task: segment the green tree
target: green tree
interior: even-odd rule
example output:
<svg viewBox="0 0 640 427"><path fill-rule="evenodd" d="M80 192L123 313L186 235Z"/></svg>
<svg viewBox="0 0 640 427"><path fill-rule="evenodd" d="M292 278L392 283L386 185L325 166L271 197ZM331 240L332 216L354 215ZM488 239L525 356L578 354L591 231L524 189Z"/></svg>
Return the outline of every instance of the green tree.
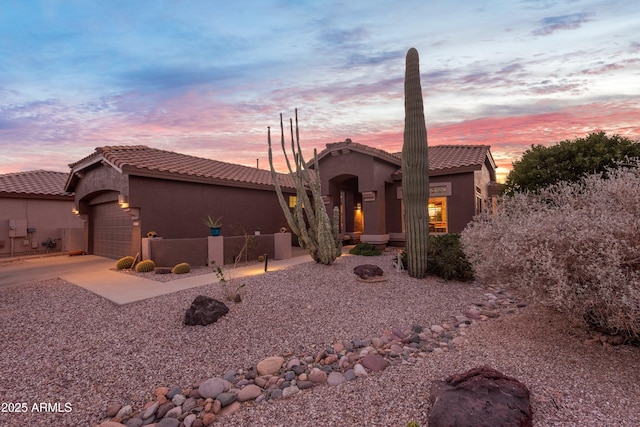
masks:
<svg viewBox="0 0 640 427"><path fill-rule="evenodd" d="M513 162L513 168L507 177L503 190L503 194L512 195L517 192L537 192L543 188L562 181L575 182L592 173L604 173L607 167L614 167L617 163L626 159L640 157L640 143L618 135L608 136L604 131L591 133L586 137L573 140L566 140L547 147L540 145L532 145L530 149L526 150L520 160Z"/></svg>

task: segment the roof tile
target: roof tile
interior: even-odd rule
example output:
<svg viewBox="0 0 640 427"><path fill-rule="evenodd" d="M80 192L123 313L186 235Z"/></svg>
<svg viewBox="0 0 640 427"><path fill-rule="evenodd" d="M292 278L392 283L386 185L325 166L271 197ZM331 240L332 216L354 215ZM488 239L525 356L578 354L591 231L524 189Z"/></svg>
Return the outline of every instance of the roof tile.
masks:
<svg viewBox="0 0 640 427"><path fill-rule="evenodd" d="M70 196L70 193L64 191L65 184L68 174L63 172L59 172L42 170L31 171L12 173L0 175L0 192L6 193L25 194L55 196Z"/></svg>
<svg viewBox="0 0 640 427"><path fill-rule="evenodd" d="M101 156L104 160L121 169L126 167L160 173L174 174L247 184L273 186L270 170L261 169L209 159L163 150L152 148L142 145L132 146L111 146L97 147L95 153L75 163L69 164L73 168L85 162ZM280 185L294 189L294 183L291 177L287 174L278 173Z"/></svg>
<svg viewBox="0 0 640 427"><path fill-rule="evenodd" d="M439 145L428 147L429 165L429 170L436 171L482 165L486 159L490 146L486 145ZM392 153L359 143L355 143L348 139L348 140L341 142L327 144L325 149L317 156L321 158L333 151L345 149L351 149L383 158L393 163L401 165L402 152Z"/></svg>

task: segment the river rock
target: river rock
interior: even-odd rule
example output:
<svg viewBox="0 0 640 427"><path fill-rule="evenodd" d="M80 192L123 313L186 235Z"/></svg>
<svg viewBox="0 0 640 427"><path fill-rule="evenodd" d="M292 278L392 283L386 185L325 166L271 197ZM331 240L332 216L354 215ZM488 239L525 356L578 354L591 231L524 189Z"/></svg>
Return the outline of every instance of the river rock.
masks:
<svg viewBox="0 0 640 427"><path fill-rule="evenodd" d="M361 361L362 365L369 370L375 372L381 371L385 369L390 365L388 361L381 356L377 354L366 354Z"/></svg>
<svg viewBox="0 0 640 427"><path fill-rule="evenodd" d="M278 356L274 356L262 360L262 361L257 364L257 370L259 375L274 375L278 373L284 362L284 358Z"/></svg>
<svg viewBox="0 0 640 427"><path fill-rule="evenodd" d="M211 378L201 383L198 389L200 395L204 398L215 398L221 393L225 391L225 381L220 378Z"/></svg>
<svg viewBox="0 0 640 427"><path fill-rule="evenodd" d="M262 394L262 389L258 386L254 384L251 384L238 391L237 396L237 401L242 402L249 400L255 400L258 396Z"/></svg>

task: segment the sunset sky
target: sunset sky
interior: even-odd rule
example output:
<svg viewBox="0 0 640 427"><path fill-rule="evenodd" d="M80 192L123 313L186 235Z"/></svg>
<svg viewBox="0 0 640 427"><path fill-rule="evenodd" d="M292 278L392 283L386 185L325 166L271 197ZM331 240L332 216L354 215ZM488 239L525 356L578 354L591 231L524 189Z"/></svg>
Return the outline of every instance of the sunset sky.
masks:
<svg viewBox="0 0 640 427"><path fill-rule="evenodd" d="M236 163L267 168L267 125L279 131L279 112L289 119L298 107L301 140L307 160L315 149L346 138L392 152L401 151L404 114L403 87L405 54L410 47L418 48L429 144L489 144L502 176L530 144L548 144L602 130L640 141L640 3L636 0L393 1L362 0L340 1L299 0L223 1L105 1L1 0L0 5L0 173L42 169L68 172L68 164L89 155L97 146L137 144Z"/></svg>

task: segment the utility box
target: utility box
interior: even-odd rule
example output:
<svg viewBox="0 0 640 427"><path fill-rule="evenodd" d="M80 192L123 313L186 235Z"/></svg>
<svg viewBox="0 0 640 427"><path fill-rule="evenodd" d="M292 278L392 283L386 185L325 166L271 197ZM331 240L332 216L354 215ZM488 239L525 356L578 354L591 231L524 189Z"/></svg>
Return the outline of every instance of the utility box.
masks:
<svg viewBox="0 0 640 427"><path fill-rule="evenodd" d="M27 219L9 219L9 237L27 237Z"/></svg>

